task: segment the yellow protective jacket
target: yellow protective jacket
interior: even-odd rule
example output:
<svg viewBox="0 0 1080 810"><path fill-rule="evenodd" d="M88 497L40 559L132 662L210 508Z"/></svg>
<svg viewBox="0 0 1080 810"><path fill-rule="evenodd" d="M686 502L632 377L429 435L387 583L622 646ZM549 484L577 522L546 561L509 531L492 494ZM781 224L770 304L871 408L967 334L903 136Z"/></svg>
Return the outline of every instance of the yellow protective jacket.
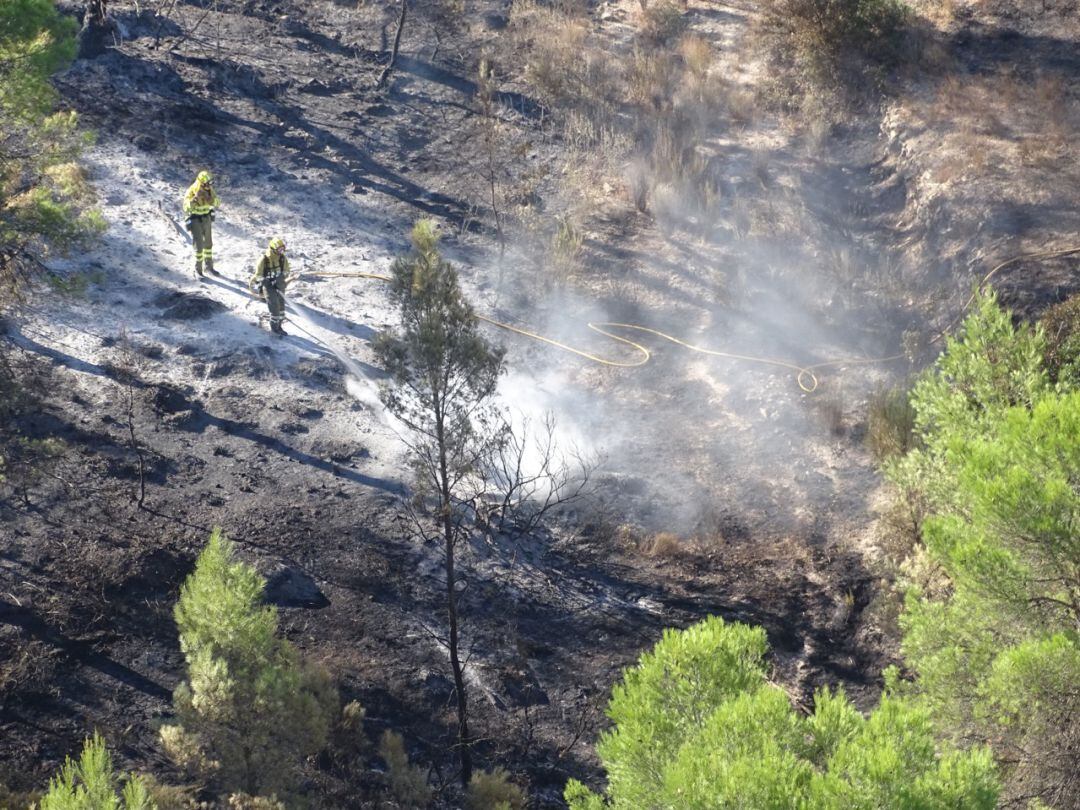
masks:
<svg viewBox="0 0 1080 810"><path fill-rule="evenodd" d="M284 290L287 284L290 266L287 256L279 256L275 253L268 251L258 261L256 268L249 281L249 288L255 290L260 287L271 286L279 290Z"/></svg>
<svg viewBox="0 0 1080 810"><path fill-rule="evenodd" d="M186 215L204 216L212 212L219 204L219 199L211 187L205 187L197 179L190 187L184 196L183 210Z"/></svg>

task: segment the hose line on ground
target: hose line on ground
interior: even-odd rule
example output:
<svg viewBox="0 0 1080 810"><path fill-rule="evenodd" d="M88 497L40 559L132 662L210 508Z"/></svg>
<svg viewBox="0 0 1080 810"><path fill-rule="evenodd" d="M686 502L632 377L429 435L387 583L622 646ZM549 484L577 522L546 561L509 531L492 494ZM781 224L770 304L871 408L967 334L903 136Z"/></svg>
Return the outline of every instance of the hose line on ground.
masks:
<svg viewBox="0 0 1080 810"><path fill-rule="evenodd" d="M820 385L816 372L826 368L850 365L866 365L890 362L905 358L904 352L880 357L831 359L805 366L779 359L733 353L694 345L671 335L644 325L616 322L587 322L589 329L609 339L633 349L637 356L629 360L617 360L599 356L537 333L478 314L478 320L499 328L555 347L601 365L623 368L644 366L651 358L651 351L642 344L621 335L613 333L612 329L641 333L660 338L697 353L740 361L784 368L794 373L797 384L806 393L813 393ZM960 323L979 293L999 271L1011 265L1027 260L1046 260L1080 254L1080 246L1070 248L1015 255L999 263L983 276L955 318L929 341L929 346L943 339ZM392 278L384 274L359 272L312 271L301 273L299 277L340 278L362 278L391 282Z"/></svg>

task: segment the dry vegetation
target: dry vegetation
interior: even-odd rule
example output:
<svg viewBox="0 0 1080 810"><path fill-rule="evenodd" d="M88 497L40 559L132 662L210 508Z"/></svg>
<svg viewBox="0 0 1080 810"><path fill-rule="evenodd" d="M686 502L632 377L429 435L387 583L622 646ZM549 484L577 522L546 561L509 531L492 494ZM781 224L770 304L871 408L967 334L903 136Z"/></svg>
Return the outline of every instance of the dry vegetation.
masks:
<svg viewBox="0 0 1080 810"><path fill-rule="evenodd" d="M911 125L942 130L938 160L930 166L930 175L935 183L950 185L1012 175L1018 170L1047 175L1076 164L1078 154L1076 140L1070 136L1080 124L1080 98L1061 74L1049 73L1034 77L1021 75L1011 68L1003 68L990 75L949 75L942 79L933 92L922 101L913 100L909 109Z"/></svg>

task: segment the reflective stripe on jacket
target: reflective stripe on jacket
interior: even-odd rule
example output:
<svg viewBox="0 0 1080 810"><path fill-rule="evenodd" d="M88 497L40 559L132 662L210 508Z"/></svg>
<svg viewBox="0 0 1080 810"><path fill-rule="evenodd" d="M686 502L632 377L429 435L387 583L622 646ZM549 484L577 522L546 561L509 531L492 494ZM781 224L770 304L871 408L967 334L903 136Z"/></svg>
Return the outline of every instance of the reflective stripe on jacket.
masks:
<svg viewBox="0 0 1080 810"><path fill-rule="evenodd" d="M254 288L258 285L267 284L277 287L283 287L290 268L289 261L286 256L279 256L275 253L268 252L261 257L249 282L249 287Z"/></svg>
<svg viewBox="0 0 1080 810"><path fill-rule="evenodd" d="M183 209L184 213L197 216L205 216L214 210L219 204L219 200L212 188L203 186L197 179L185 194Z"/></svg>

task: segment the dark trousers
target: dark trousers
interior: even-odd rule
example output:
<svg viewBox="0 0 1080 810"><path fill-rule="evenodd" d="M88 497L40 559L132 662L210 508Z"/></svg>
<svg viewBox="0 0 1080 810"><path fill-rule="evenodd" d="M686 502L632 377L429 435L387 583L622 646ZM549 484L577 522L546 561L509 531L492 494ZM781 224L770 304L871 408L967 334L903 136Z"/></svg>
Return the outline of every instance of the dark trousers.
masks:
<svg viewBox="0 0 1080 810"><path fill-rule="evenodd" d="M212 224L209 215L204 216L193 216L191 231L197 269L201 269L204 265L207 270L213 270Z"/></svg>
<svg viewBox="0 0 1080 810"><path fill-rule="evenodd" d="M270 320L271 324L280 324L284 321L285 315L285 299L282 290L271 284L266 284L264 288L267 302L270 314Z"/></svg>

